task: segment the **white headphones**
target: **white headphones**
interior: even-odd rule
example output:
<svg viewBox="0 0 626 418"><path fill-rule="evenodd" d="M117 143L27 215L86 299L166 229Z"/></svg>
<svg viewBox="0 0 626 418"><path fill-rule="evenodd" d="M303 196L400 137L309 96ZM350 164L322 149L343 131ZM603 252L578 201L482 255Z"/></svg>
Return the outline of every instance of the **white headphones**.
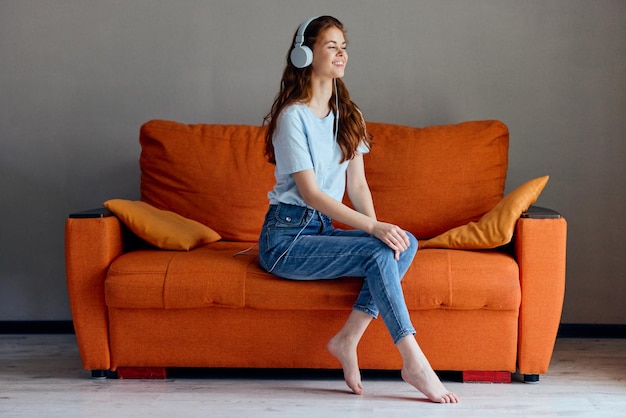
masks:
<svg viewBox="0 0 626 418"><path fill-rule="evenodd" d="M311 49L307 46L303 45L305 39L304 34L309 24L314 20L318 18L318 16L307 19L301 24L297 31L295 39L294 46L290 53L290 60L293 65L298 68L304 68L308 66L312 63L313 57L313 53Z"/></svg>
<svg viewBox="0 0 626 418"><path fill-rule="evenodd" d="M307 28L311 22L320 16L316 16L308 19L301 24L298 29L296 35L293 48L290 53L290 62L296 67L301 69L311 65L313 58L313 51L307 46L303 45L305 39L304 35ZM336 110L335 121L335 128L334 132L335 140L336 142L339 126L339 107L337 85L336 79L334 79L334 90Z"/></svg>

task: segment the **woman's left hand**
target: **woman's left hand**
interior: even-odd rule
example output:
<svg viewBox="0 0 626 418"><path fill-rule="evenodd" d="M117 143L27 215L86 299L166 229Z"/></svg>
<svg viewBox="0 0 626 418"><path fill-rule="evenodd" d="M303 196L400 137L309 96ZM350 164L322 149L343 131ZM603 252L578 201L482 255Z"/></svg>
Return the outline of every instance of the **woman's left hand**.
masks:
<svg viewBox="0 0 626 418"><path fill-rule="evenodd" d="M396 225L383 222L376 222L372 234L391 248L395 253L395 259L399 260L400 253L406 250L410 245L410 241L408 236L404 230Z"/></svg>

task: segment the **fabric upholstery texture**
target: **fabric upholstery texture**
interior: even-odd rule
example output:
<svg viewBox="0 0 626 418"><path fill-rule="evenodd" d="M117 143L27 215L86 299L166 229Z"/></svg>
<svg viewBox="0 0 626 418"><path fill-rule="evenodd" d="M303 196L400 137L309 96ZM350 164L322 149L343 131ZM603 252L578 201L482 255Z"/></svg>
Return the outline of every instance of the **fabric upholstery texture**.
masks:
<svg viewBox="0 0 626 418"><path fill-rule="evenodd" d="M104 202L104 206L111 211L124 222L124 224L138 236L147 242L159 248L169 250L183 250L188 251L201 245L208 244L222 238L210 228L196 221L186 218L170 211L157 209L145 202L120 199L112 199Z"/></svg>
<svg viewBox="0 0 626 418"><path fill-rule="evenodd" d="M264 144L263 140L264 128L254 126L232 125L189 125L168 121L152 121L143 125L140 131L140 141L142 148L140 159L141 175L141 200L161 209L169 210L208 226L217 232L225 241L257 241L268 204L267 193L274 184L273 169L263 156Z"/></svg>
<svg viewBox="0 0 626 418"><path fill-rule="evenodd" d="M78 345L80 349L83 365L87 369L108 369L110 365L110 350L108 310L104 296L104 283L110 263L124 251L122 226L117 217L111 217L88 219L67 219L65 227L66 269L68 293Z"/></svg>
<svg viewBox="0 0 626 418"><path fill-rule="evenodd" d="M429 238L455 227L477 220L501 200L504 189L508 164L508 129L503 123L496 121L472 121L453 125L419 128L379 123L368 123L368 130L374 135L374 147L365 157L366 170L378 217L399 224L419 238ZM141 152L141 200L161 209L166 209L211 227L226 241L257 241L268 203L267 194L274 185L273 166L265 161L263 154L265 128L240 125L189 125L168 121L154 120L143 125L140 132Z"/></svg>
<svg viewBox="0 0 626 418"><path fill-rule="evenodd" d="M421 243L422 248L480 249L492 249L507 244L511 242L516 224L522 213L535 203L548 181L549 176L544 176L529 181L518 187L506 196L492 209L480 218L479 222L471 222L465 225L454 228L436 237Z"/></svg>
<svg viewBox="0 0 626 418"><path fill-rule="evenodd" d="M236 257L232 255L244 248L242 244L221 241L189 252L143 250L130 252L119 257L111 264L105 284L107 305L112 307L149 309L153 308L172 309L220 306L236 308L245 306L244 294L247 268L249 263L256 260L249 257Z"/></svg>
<svg viewBox="0 0 626 418"><path fill-rule="evenodd" d="M497 121L473 121L453 125L419 128L377 123L368 123L368 129L374 136L374 145L371 152L364 157L367 177L372 193L378 218L394 222L413 233L419 239L430 238L458 226L477 220L496 205L503 196L507 172L509 136L507 126Z"/></svg>
<svg viewBox="0 0 626 418"><path fill-rule="evenodd" d="M243 248L243 244L219 242L189 253L142 251L131 252L116 259L111 265L105 285L107 305L111 307L141 309L159 308L164 309L183 309L215 306L281 310L350 310L363 283L363 278L345 278L337 280L287 281L260 270L255 257L232 255ZM464 310L471 309L518 310L520 301L519 277L516 261L508 255L465 251L419 251L410 273L402 282L409 310L435 309L439 308ZM293 298L299 293L306 294L306 298Z"/></svg>
<svg viewBox="0 0 626 418"><path fill-rule="evenodd" d="M343 324L349 312L328 311L233 309L217 308L157 310L110 308L112 359L112 367L146 367L156 365L178 365L182 367L271 368L301 368L336 369L340 366L324 347L326 343ZM517 311L471 310L467 311L438 309L411 312L417 333L416 337L435 370L466 370L479 365L486 370L516 370ZM364 369L400 370L401 360L381 320L374 320L370 325L359 346L359 364ZM137 336L143 336L143 341L137 341Z"/></svg>
<svg viewBox="0 0 626 418"><path fill-rule="evenodd" d="M556 219L545 219L541 220L524 218L519 220L516 226L515 254L520 270L520 284L522 291L522 298L519 317L518 348L518 364L521 373L546 373L548 369L554 342L553 336L557 335L565 291L566 256L567 222L563 217ZM551 297L542 304L536 302L549 296Z"/></svg>

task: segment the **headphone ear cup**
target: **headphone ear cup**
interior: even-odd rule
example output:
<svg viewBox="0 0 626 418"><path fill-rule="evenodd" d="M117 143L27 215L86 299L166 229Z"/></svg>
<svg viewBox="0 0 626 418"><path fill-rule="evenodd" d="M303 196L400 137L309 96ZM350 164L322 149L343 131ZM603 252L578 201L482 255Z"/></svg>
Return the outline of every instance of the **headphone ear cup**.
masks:
<svg viewBox="0 0 626 418"><path fill-rule="evenodd" d="M293 65L298 68L304 68L312 64L313 57L313 53L308 46L303 45L301 46L297 46L293 48L290 54L290 59Z"/></svg>

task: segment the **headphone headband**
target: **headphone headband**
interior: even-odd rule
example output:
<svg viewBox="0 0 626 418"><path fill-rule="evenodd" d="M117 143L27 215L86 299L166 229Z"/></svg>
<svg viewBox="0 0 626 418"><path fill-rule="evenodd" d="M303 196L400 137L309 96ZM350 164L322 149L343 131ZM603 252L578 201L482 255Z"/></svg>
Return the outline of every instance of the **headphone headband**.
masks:
<svg viewBox="0 0 626 418"><path fill-rule="evenodd" d="M304 68L308 66L312 63L313 55L311 49L307 46L303 45L305 38L304 34L308 26L311 22L320 16L316 16L308 19L301 24L298 29L296 35L293 48L290 54L290 60L293 65L298 68Z"/></svg>
<svg viewBox="0 0 626 418"><path fill-rule="evenodd" d="M302 23L299 27L296 34L294 45L294 47L302 46L304 42L304 34L309 24L314 20L318 18L319 17L311 17Z"/></svg>

